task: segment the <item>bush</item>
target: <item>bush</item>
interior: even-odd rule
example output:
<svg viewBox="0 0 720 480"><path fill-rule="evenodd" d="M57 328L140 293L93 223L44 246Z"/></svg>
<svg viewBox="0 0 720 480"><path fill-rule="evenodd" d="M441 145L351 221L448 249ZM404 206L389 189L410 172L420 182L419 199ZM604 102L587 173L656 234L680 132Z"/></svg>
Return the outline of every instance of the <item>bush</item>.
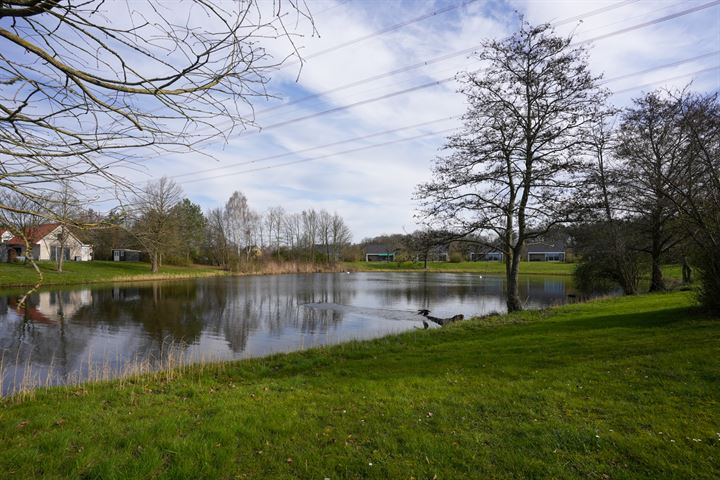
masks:
<svg viewBox="0 0 720 480"><path fill-rule="evenodd" d="M573 275L574 284L578 291L585 293L607 293L618 285L608 278L602 266L595 262L589 262L585 261L577 265Z"/></svg>
<svg viewBox="0 0 720 480"><path fill-rule="evenodd" d="M458 263L462 262L463 258L463 257L461 252L454 252L450 254L449 261L451 263Z"/></svg>

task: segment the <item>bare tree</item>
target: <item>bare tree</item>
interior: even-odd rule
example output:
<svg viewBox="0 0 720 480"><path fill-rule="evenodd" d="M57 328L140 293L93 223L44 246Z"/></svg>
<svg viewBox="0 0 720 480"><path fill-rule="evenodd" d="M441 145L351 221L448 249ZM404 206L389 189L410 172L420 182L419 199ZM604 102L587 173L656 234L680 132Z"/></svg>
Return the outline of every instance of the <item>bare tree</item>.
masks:
<svg viewBox="0 0 720 480"><path fill-rule="evenodd" d="M163 254L177 244L178 227L179 223L176 207L182 199L182 189L173 181L163 176L160 180L148 183L141 193L136 197L135 222L133 226L133 233L148 253L151 263L151 271L155 273L159 272Z"/></svg>
<svg viewBox="0 0 720 480"><path fill-rule="evenodd" d="M0 190L11 191L31 200L24 213L47 214L35 206L65 179L83 183L87 190L131 186L125 179L123 168L137 168L140 151L145 158L157 153L192 151L199 142L218 136L224 136L253 123L252 100L268 95L265 89L270 74L286 57L272 58L266 47L284 40L287 52L296 55L295 36L286 25L300 28L304 22L314 34L313 22L304 2L285 2L192 0L165 2L159 0L135 1L7 0L0 2L0 144ZM0 209L7 210L19 208L2 202Z"/></svg>
<svg viewBox="0 0 720 480"><path fill-rule="evenodd" d="M300 213L294 213L286 216L284 223L285 235L287 245L293 253L302 246L303 239L302 216Z"/></svg>
<svg viewBox="0 0 720 480"><path fill-rule="evenodd" d="M329 264L333 261L334 248L332 242L332 215L324 209L318 212L317 217L317 238L318 242L322 247L323 251L322 253Z"/></svg>
<svg viewBox="0 0 720 480"><path fill-rule="evenodd" d="M319 227L318 214L314 209L303 210L301 214L302 238L302 245L308 252L312 261L315 261L315 245L318 238Z"/></svg>
<svg viewBox="0 0 720 480"><path fill-rule="evenodd" d="M623 163L623 175L619 177L621 192L621 207L636 218L643 234L638 248L651 256L651 278L650 291L665 290L665 285L661 268L663 256L683 239L684 233L678 226L678 211L671 198L670 185L683 180L677 177L682 174L683 151L686 141L681 120L682 113L681 102L661 92L652 92L634 100L634 105L623 112L618 134L616 154Z"/></svg>
<svg viewBox="0 0 720 480"><path fill-rule="evenodd" d="M72 236L71 227L78 224L80 217L82 206L74 190L69 181L63 181L62 186L56 194L49 199L49 204L48 209L52 211L52 215L59 224L59 228L55 234L57 245L52 247L55 251L56 269L58 272L62 272L65 258L65 252L68 240Z"/></svg>
<svg viewBox="0 0 720 480"><path fill-rule="evenodd" d="M236 190L225 205L224 216L226 224L226 229L230 243L236 248L238 257L245 255L246 262L250 258L251 248L255 245L258 217L250 208L245 195Z"/></svg>
<svg viewBox="0 0 720 480"><path fill-rule="evenodd" d="M663 179L669 190L669 198L679 213L679 220L684 231L688 232L696 248L696 258L701 280L701 299L704 305L716 311L720 311L720 103L717 92L709 94L700 94L684 92L672 94L673 100L677 102L681 111L680 120L685 142L678 171L667 172Z"/></svg>
<svg viewBox="0 0 720 480"><path fill-rule="evenodd" d="M460 74L461 90L468 102L461 132L449 138L445 148L453 153L436 160L433 172L434 180L418 187L417 196L421 201L421 215L429 221L463 236L473 232L490 233L498 238L506 260L508 311L523 309L518 292L518 273L522 249L527 241L541 236L557 224L574 220L578 215L573 200L579 180L578 175L585 163L581 154L586 146L586 133L608 95L597 87L599 78L591 73L587 64L587 47L572 44L572 37L563 38L556 35L549 25L532 26L524 22L519 31L507 39L486 41L477 57L486 67L483 71Z"/></svg>
<svg viewBox="0 0 720 480"><path fill-rule="evenodd" d="M343 252L341 251L350 244L352 239L352 234L349 226L345 222L343 218L336 212L333 215L331 221L331 242L333 250L332 255L333 260L337 260Z"/></svg>
<svg viewBox="0 0 720 480"><path fill-rule="evenodd" d="M233 249L228 239L227 226L223 210L219 208L211 209L207 214L207 228L206 233L207 241L207 245L210 255L220 266L226 269L230 269L231 259Z"/></svg>
<svg viewBox="0 0 720 480"><path fill-rule="evenodd" d="M615 159L613 153L613 143L615 139L614 120L617 110L603 107L589 132L589 153L590 159L582 194L588 206L588 222L575 229L575 248L581 259L581 265L576 270L576 279L580 285L585 285L587 290L595 290L599 281L609 281L619 285L625 294L631 295L638 292L641 270L640 255L636 246L635 224L622 209L622 192L620 187L623 170L622 164Z"/></svg>
<svg viewBox="0 0 720 480"><path fill-rule="evenodd" d="M12 234L22 239L25 249L25 256L29 261L36 272L38 277L38 282L28 291L21 298L18 303L18 307L22 306L25 302L30 294L37 290L42 285L43 279L43 274L33 258L33 247L30 240L33 232L40 222L41 218L28 212L30 212L38 208L44 208L43 204L38 204L38 198L29 198L14 192L7 192L0 191L0 202L10 208L4 209L0 209L0 223L1 229L7 228ZM5 255L10 255L10 251L5 251ZM7 245L1 245L8 249Z"/></svg>
<svg viewBox="0 0 720 480"><path fill-rule="evenodd" d="M265 214L264 219L268 236L268 243L270 248L277 251L283 243L282 235L284 219L285 219L285 212L283 208L278 206L269 208Z"/></svg>

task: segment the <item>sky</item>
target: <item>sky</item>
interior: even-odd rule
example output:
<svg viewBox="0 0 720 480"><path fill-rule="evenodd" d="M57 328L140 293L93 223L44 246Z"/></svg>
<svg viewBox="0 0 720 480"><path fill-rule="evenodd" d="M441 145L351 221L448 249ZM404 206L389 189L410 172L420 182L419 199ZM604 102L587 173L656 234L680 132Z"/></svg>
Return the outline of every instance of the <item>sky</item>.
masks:
<svg viewBox="0 0 720 480"><path fill-rule="evenodd" d="M341 213L349 225L355 241L380 234L410 232L418 228L413 192L418 184L429 180L433 159L440 155L445 136L458 126L466 105L455 80L446 81L458 72L477 69L477 61L467 54L452 54L472 49L488 38L503 38L517 28L519 13L532 23L566 21L556 28L560 34L574 34L578 41L593 39L590 60L592 70L610 80L605 86L615 92L611 102L620 108L629 105L634 97L653 89L682 87L692 80L694 91L719 90L720 84L720 58L720 2L647 0L578 1L560 0L475 1L322 0L308 1L319 36L302 24L296 41L305 60L301 70L296 62L274 72L267 90L278 98L255 100L256 122L263 130L252 129L202 147L212 158L198 154L170 155L149 161L146 171L136 172L138 183L167 174L182 186L186 196L206 209L222 206L236 189L244 193L251 207L260 212L278 204L290 213L312 208ZM449 58L372 81L359 81L444 56ZM269 45L278 59L286 53L287 45ZM663 21L658 20L695 7L698 11ZM380 34L373 34L400 24L407 24ZM359 83L351 88L337 89L353 82ZM694 58L684 63L657 68Z"/></svg>

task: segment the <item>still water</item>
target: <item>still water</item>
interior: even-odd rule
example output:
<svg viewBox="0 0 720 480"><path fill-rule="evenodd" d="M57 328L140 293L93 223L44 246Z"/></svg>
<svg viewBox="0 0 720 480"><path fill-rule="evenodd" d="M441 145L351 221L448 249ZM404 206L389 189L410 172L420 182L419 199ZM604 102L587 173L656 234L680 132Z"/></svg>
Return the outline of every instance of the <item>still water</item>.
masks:
<svg viewBox="0 0 720 480"><path fill-rule="evenodd" d="M51 289L32 294L24 308L17 308L18 292L0 292L0 375L3 394L23 386L77 382L104 370L103 378L117 375L134 362L161 362L164 356L181 354L186 362L254 357L356 339L365 339L423 326L416 310L427 307L436 316L444 317L462 313L467 317L505 310L503 277L471 274L368 272L351 273L234 277ZM564 303L573 290L570 277L526 276L520 279L521 296L529 309Z"/></svg>

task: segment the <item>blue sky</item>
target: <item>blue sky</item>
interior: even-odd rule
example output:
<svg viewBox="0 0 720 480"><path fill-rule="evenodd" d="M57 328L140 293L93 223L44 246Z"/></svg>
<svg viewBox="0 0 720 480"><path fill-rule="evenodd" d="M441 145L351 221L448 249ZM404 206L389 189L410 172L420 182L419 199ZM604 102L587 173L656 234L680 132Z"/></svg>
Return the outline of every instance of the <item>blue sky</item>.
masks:
<svg viewBox="0 0 720 480"><path fill-rule="evenodd" d="M450 129L458 125L457 120L439 120L461 114L465 108L455 82L445 83L254 133L231 137L226 145L219 141L205 147L215 160L194 153L152 160L146 172L137 172L137 182L164 175L177 177L187 196L205 208L221 206L235 189L243 192L254 209L261 211L279 204L291 213L306 208L323 208L340 213L348 222L356 240L383 233L415 230L413 191L417 184L429 178L431 164L443 143L443 134L314 160L310 158ZM516 10L534 23L559 21L617 3L617 8L557 27L560 34L574 31L578 40L593 38L709 3L705 1L478 1L325 54L319 52L435 10L465 2L383 1L369 0L340 2L325 0L309 3L320 36L311 36L308 28L297 41L307 59L297 81L298 65L287 66L274 74L268 90L281 99L255 102L257 111L336 88L345 84L475 46L487 38L506 36L517 24ZM709 53L704 58L608 83L608 87L616 91L634 89L612 97L617 106L626 106L633 97L656 87L681 87L694 78L694 88L703 92L720 88L720 70L716 69L692 77L690 73L720 65L720 4L697 12L594 42L590 66L608 79ZM477 68L477 62L461 55L431 65L320 96L309 101L282 107L258 116L256 122L264 127L451 77L459 71ZM435 120L432 124L331 147L230 167L236 163L254 160ZM278 57L287 53L285 44L267 45ZM226 167L213 172L194 172L217 167ZM654 85L641 89L634 88L649 83Z"/></svg>

